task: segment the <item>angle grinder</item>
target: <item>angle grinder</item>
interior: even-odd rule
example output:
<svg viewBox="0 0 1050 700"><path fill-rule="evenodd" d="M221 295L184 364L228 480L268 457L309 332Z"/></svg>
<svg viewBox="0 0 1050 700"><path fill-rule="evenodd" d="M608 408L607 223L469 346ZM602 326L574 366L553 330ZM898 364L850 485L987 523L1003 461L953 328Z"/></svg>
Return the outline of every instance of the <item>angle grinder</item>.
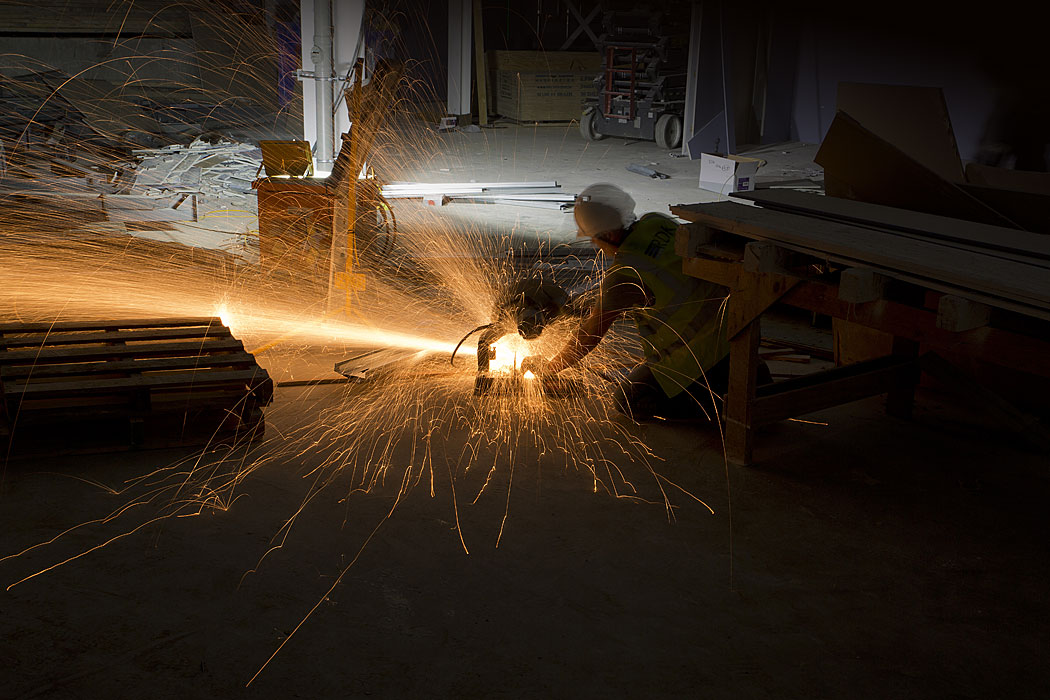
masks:
<svg viewBox="0 0 1050 700"><path fill-rule="evenodd" d="M499 348L497 344L503 337L518 335L524 341L537 339L551 322L560 315L568 300L568 295L559 285L534 277L528 277L516 283L498 298L492 313L493 321L471 330L457 345L452 355L452 362L459 347L474 333L482 331L478 341L477 354L477 372L474 391L476 395L492 393L511 393L523 390L527 380L520 370L520 361L516 357L504 358L500 353L515 352L510 348Z"/></svg>

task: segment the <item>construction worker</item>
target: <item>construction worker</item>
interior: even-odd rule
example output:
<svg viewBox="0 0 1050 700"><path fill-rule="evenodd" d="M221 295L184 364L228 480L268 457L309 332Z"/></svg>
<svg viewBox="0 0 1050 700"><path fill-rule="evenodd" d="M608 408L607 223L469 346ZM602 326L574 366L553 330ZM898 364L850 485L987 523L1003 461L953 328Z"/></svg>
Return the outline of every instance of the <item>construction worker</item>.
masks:
<svg viewBox="0 0 1050 700"><path fill-rule="evenodd" d="M614 393L618 410L635 419L711 417L721 413L720 398L728 383L728 345L723 315L728 289L682 273L682 258L673 251L677 223L670 217L653 212L636 219L634 201L625 191L612 184L600 183L589 186L577 196L574 211L579 237L585 237L613 261L601 284L599 298L568 344L550 360L528 357L523 367L547 378L575 364L596 347L615 320L632 311L644 347L645 361L634 368Z"/></svg>

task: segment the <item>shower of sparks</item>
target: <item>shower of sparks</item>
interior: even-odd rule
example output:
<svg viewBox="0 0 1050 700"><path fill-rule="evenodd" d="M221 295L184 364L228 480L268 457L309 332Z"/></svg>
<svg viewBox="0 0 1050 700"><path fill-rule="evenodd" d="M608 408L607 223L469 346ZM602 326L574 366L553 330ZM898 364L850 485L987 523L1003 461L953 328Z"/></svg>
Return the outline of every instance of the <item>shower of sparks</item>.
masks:
<svg viewBox="0 0 1050 700"><path fill-rule="evenodd" d="M523 360L531 354L529 343L519 333L505 335L492 344L492 357L489 362L489 371L506 373L520 369Z"/></svg>
<svg viewBox="0 0 1050 700"><path fill-rule="evenodd" d="M218 316L276 379L323 357L328 364L368 350L394 348L406 352L368 381L327 389L339 393L321 413L251 446L210 446L194 456L141 475L114 490L123 503L108 514L57 534L54 538L0 558L0 563L41 551L72 532L118 530L116 535L99 535L96 544L11 582L10 588L169 518L226 510L250 489L250 476L267 465L297 470L304 480L303 504L287 518L258 563L285 543L294 526L324 496L340 501L393 484L397 497L388 518L409 491L422 487L433 497L447 497L463 551L473 537L460 526L460 511L500 488L506 492L496 547L510 523L511 487L518 471L554 468L583 476L592 492L660 504L673 519L676 496L700 502L656 471L657 458L628 423L611 412L608 383L630 366L632 358L616 340L603 342L577 369L569 370L559 392L526 372L520 390L474 396L473 338L464 344L454 365L448 359L465 331L489 322L498 296L523 273L516 242L423 210L414 201L397 204L415 220L403 226L395 243L359 240L360 266L367 285L340 314L327 309L327 266L305 261L279 270L258 259L259 237L254 195L235 197L237 206L224 205L208 194L197 196L197 220L176 226L185 236L178 242L163 240L164 225L144 238L130 225L121 227L101 202L124 194L134 178L136 120L163 116L169 140L186 144L193 124L179 121L182 111L152 108L161 81L154 68L166 61L171 75L191 75L185 55L168 49L136 54L136 42L116 40L111 50L122 58L98 64L92 74L107 80L84 126L69 127L59 112L72 113L73 91L84 89L83 76L55 79L52 68L23 56L5 56L0 91L39 106L27 123L12 113L0 113L6 167L0 173L0 304L7 323L102 318ZM385 181L410 180L448 143L413 117L414 103L427 100L417 79L406 78L386 130L376 136L370 166ZM207 69L228 77L229 89L258 90L257 66L278 61L265 22L209 11L216 36L237 37L235 52L202 53ZM570 315L556 321L535 341L512 335L497 340L491 372L516 372L527 355L552 356L568 339L580 320ZM198 84L185 85L186 101L216 105L214 113L184 117L208 124L232 104ZM233 124L227 131L262 133L292 117L278 113ZM268 415L293 424L296 409L279 389ZM208 5L174 4L170 12L207 12ZM224 242L207 249L185 244L193 236ZM56 158L81 166L56 176ZM585 276L599 273L585 267L572 283L586 287ZM332 592L356 558L339 573ZM260 95L258 103L273 103L272 95Z"/></svg>

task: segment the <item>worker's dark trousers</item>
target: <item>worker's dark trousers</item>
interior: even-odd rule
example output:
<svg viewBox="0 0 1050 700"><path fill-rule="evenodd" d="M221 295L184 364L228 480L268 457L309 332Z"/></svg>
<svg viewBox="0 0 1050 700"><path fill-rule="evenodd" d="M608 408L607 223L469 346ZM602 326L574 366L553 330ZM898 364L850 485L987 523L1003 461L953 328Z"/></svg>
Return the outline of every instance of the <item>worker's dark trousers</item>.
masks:
<svg viewBox="0 0 1050 700"><path fill-rule="evenodd" d="M636 366L614 391L615 404L618 411L638 421L647 420L657 417L676 419L711 419L716 416L721 417L723 409L723 398L728 387L729 371L729 357L727 356L681 392L674 397L669 398L659 384L647 362ZM773 381L765 362L759 362L757 384L767 384Z"/></svg>

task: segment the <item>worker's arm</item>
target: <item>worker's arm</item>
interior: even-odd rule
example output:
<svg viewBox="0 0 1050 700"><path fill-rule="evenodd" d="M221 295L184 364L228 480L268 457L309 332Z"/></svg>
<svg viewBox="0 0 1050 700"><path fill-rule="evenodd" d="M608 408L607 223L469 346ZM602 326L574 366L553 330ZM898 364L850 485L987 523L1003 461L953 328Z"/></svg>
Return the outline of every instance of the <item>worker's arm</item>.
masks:
<svg viewBox="0 0 1050 700"><path fill-rule="evenodd" d="M545 371L550 374L555 374L577 363L597 346L611 326L624 311L620 309L605 309L599 303L583 321L571 340L545 367Z"/></svg>
<svg viewBox="0 0 1050 700"><path fill-rule="evenodd" d="M650 302L650 295L635 271L622 269L608 275L603 282L598 300L591 312L583 321L571 340L559 353L546 364L544 371L549 374L555 374L577 363L596 347L614 322L620 317L634 309L645 306Z"/></svg>

